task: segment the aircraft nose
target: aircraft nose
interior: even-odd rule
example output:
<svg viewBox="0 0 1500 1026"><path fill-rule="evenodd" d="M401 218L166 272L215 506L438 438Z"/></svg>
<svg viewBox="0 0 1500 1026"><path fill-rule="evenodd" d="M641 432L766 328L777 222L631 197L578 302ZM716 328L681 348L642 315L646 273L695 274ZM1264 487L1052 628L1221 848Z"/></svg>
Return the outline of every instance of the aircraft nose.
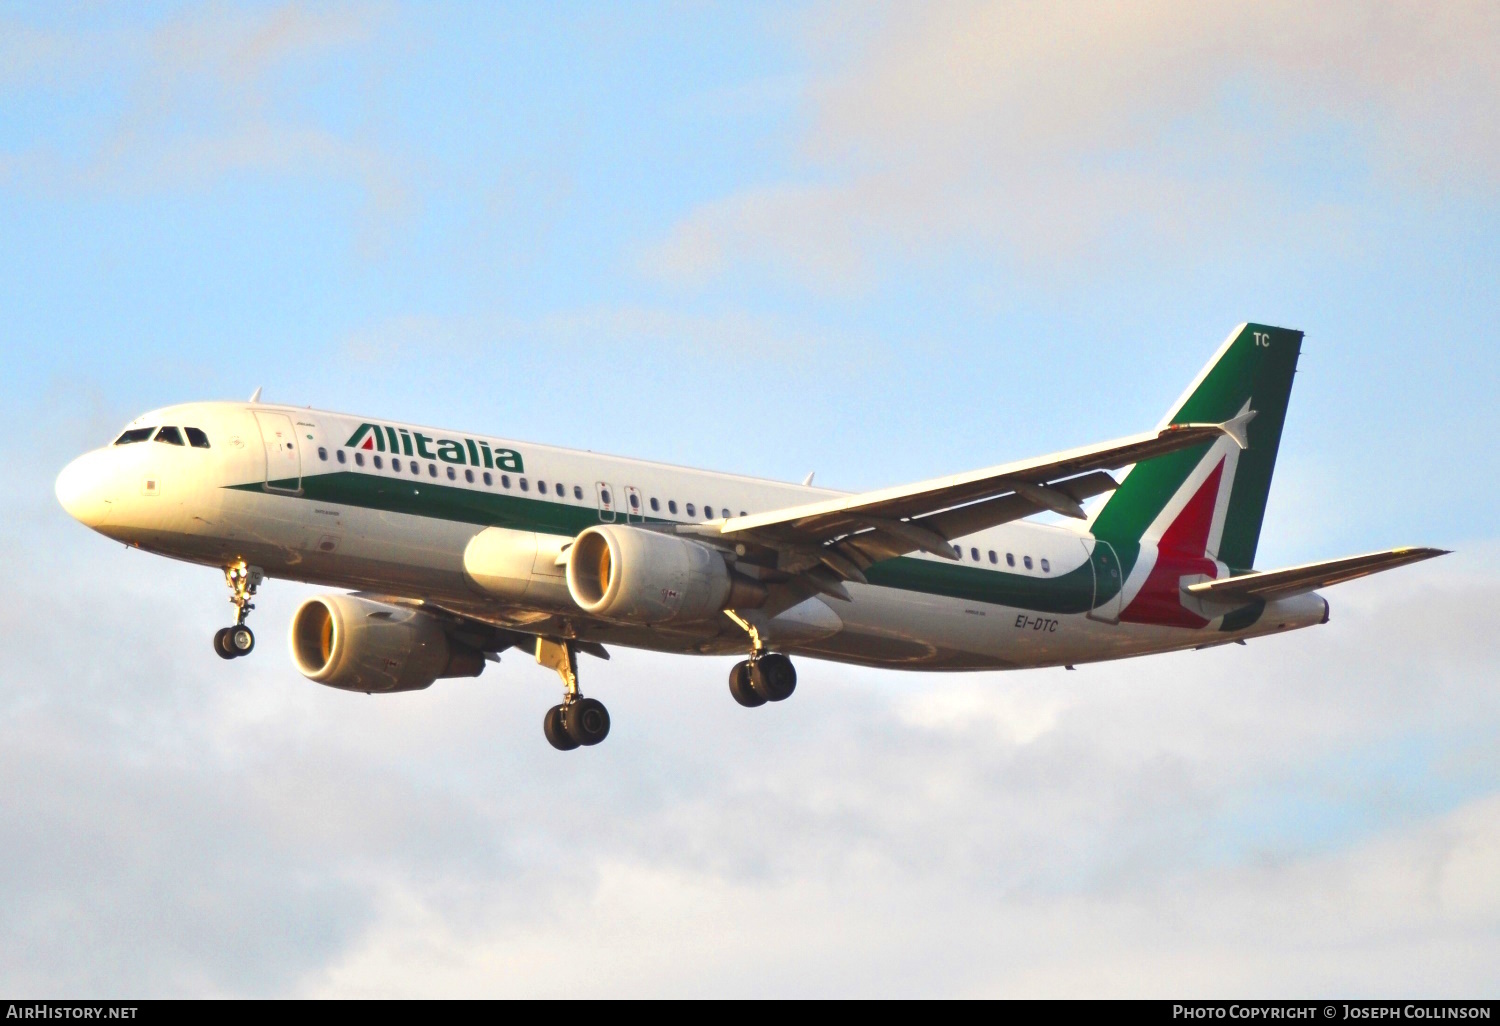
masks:
<svg viewBox="0 0 1500 1026"><path fill-rule="evenodd" d="M55 493L61 505L73 517L90 528L100 526L108 516L111 506L107 492L107 478L100 463L100 453L89 453L74 460L63 469L55 482Z"/></svg>

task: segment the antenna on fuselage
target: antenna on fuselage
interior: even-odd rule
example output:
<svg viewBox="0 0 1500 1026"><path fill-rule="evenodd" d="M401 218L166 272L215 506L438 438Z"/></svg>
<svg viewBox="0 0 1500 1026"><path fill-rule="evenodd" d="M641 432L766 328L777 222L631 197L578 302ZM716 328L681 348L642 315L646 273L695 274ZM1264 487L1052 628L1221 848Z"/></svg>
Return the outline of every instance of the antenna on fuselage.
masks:
<svg viewBox="0 0 1500 1026"><path fill-rule="evenodd" d="M803 486L811 486L815 475L815 471L809 473L802 482Z"/></svg>
<svg viewBox="0 0 1500 1026"><path fill-rule="evenodd" d="M259 403L262 391L262 387L258 386L249 398L248 402L252 404Z"/></svg>

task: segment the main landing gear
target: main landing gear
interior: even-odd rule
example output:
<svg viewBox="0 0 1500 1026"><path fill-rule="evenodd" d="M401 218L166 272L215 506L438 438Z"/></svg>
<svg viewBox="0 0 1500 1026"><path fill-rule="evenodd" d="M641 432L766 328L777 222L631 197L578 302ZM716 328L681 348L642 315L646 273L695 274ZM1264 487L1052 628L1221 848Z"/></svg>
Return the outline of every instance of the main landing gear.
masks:
<svg viewBox="0 0 1500 1026"><path fill-rule="evenodd" d="M599 744L608 736L610 720L606 707L598 700L584 697L579 691L577 677L577 649L572 642L537 638L536 662L554 669L563 681L565 694L562 704L550 708L544 717L544 734L555 749L563 751Z"/></svg>
<svg viewBox="0 0 1500 1026"><path fill-rule="evenodd" d="M255 646L255 636L246 623L249 613L254 607L252 599L264 578L261 568L248 566L241 561L224 568L226 582L231 591L231 602L237 609L236 623L232 626L220 629L214 636L214 649L221 658L230 659L249 654Z"/></svg>
<svg viewBox="0 0 1500 1026"><path fill-rule="evenodd" d="M796 685L796 672L790 658L783 654L764 652L764 644L756 627L730 609L725 613L750 636L752 647L751 657L738 663L731 669L729 677L729 690L737 703L749 709L766 703L783 701L794 692Z"/></svg>

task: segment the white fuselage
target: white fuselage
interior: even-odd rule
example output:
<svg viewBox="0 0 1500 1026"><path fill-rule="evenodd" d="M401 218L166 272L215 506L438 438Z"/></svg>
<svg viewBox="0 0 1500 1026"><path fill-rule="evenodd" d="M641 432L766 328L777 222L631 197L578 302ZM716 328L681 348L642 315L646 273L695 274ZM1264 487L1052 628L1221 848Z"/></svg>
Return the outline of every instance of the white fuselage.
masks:
<svg viewBox="0 0 1500 1026"><path fill-rule="evenodd" d="M570 601L557 555L583 528L599 522L696 523L793 506L841 494L823 489L291 407L216 402L179 405L138 417L132 428L172 425L203 431L208 448L149 441L104 447L79 457L58 479L58 497L73 516L112 539L175 558L222 568L242 561L277 577L416 600L513 630L671 652L743 654L746 634L727 617L660 627L627 626L591 618ZM938 670L996 669L1070 664L1228 642L1323 622L1328 608L1316 594L1271 602L1251 624L1225 630L1221 611L1204 610L1208 625L1199 629L1118 620L1152 565L1152 552L1143 550L1121 588L1100 588L1091 556L1098 543L1086 529L1016 522L954 540L963 555L958 563L923 554L902 556L868 584L848 584L849 601L817 596L757 624L768 643L783 651L854 663ZM518 566L513 588L478 588L464 555L479 532L496 527L534 537L535 557ZM349 444L367 423L364 450Z"/></svg>

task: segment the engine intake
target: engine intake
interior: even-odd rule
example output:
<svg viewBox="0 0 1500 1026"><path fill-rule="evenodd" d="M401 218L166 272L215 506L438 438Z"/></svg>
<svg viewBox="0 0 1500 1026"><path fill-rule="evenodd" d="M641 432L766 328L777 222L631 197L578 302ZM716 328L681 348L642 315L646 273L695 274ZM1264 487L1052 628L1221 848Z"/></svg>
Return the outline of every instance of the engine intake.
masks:
<svg viewBox="0 0 1500 1026"><path fill-rule="evenodd" d="M409 691L427 688L438 678L479 676L485 666L482 653L451 642L439 621L421 612L349 595L329 594L308 599L296 610L291 623L290 640L293 659L299 671L315 682L339 689L369 693Z"/></svg>
<svg viewBox="0 0 1500 1026"><path fill-rule="evenodd" d="M602 525L588 528L576 538L567 555L567 586L574 601L586 612L606 619L636 624L704 620L727 608L754 608L766 602L765 586L733 572L722 553L708 545L659 532L621 525Z"/></svg>

